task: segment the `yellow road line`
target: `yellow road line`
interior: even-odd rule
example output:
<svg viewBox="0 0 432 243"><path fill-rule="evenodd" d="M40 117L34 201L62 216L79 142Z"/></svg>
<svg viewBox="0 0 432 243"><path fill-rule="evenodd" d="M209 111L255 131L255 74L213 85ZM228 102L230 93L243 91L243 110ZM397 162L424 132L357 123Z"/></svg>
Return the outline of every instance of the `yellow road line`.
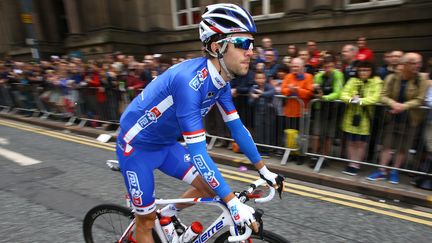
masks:
<svg viewBox="0 0 432 243"><path fill-rule="evenodd" d="M86 142L94 143L95 141L94 139L90 139L81 137L74 135L70 135L65 133L52 131L46 130L40 128L36 128L32 126L21 124L14 123L5 121L4 120L0 120L0 124L13 127L18 128L28 129L36 131L41 131L45 132L42 134L51 134L69 138L71 139L78 140ZM115 147L115 145L111 144L103 144L109 147Z"/></svg>
<svg viewBox="0 0 432 243"><path fill-rule="evenodd" d="M415 210L403 208L396 206L383 203L377 202L370 200L351 196L333 192L323 190L305 186L296 184L290 183L285 182L285 186L289 187L288 189L292 188L308 192L319 194L336 198L341 199L352 201L369 205L383 208L401 212L414 215L428 218L432 218L432 213L423 212ZM258 179L259 177L245 173L229 170L222 168L218 168L222 172L233 174L238 176L250 178L254 180Z"/></svg>
<svg viewBox="0 0 432 243"><path fill-rule="evenodd" d="M301 191L284 188L284 191L290 193L321 200L354 208L362 209L363 210L372 212L405 220L425 225L432 226L432 222L425 220L404 215L379 209L369 207L362 205L339 200L332 198L323 197L319 195L309 193ZM226 178L244 182L249 183L253 182L254 180L243 178L222 173L225 179Z"/></svg>
<svg viewBox="0 0 432 243"><path fill-rule="evenodd" d="M10 124L4 123L0 120L0 124L3 125L15 128L22 130L28 131L51 137L57 138L59 139L68 141L82 144L94 147L108 150L113 151L115 151L115 148L112 148L108 147L104 144L99 143L94 141L95 140L91 141L90 140L86 141L75 139L68 135L69 136L63 136L66 134L60 133L46 132L45 130L33 128L31 127L18 126L15 124Z"/></svg>
<svg viewBox="0 0 432 243"><path fill-rule="evenodd" d="M341 194L322 190L295 184L287 183L283 191L303 196L309 197L342 205L389 216L409 221L432 226L432 222L425 220L412 217L365 206L335 199L336 198L343 199L388 209L398 211L423 217L432 218L432 214L409 209L406 209L395 206L385 204ZM70 135L57 132L49 131L19 124L7 122L0 120L0 125L3 125L48 136L64 140L82 144L112 151L115 151L112 145L105 144L94 142L96 141ZM248 183L250 183L259 178L260 177L244 173L238 172L225 169L219 168L225 178L231 179ZM330 196L335 198L322 197L322 195ZM291 189L286 187L296 188L300 190ZM310 192L320 194L320 195L308 193Z"/></svg>

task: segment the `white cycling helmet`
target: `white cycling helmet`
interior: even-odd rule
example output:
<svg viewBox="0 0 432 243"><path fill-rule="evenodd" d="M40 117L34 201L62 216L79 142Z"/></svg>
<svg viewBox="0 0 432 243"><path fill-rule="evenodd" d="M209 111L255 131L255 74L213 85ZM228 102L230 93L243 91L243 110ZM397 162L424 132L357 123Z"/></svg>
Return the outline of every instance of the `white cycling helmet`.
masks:
<svg viewBox="0 0 432 243"><path fill-rule="evenodd" d="M207 43L209 41L210 37L216 34L226 34L240 33L244 32L253 34L257 32L256 27L254 21L249 13L244 9L234 4L220 3L222 4L215 4L207 6L202 16L202 20L199 25L200 38L203 43Z"/></svg>

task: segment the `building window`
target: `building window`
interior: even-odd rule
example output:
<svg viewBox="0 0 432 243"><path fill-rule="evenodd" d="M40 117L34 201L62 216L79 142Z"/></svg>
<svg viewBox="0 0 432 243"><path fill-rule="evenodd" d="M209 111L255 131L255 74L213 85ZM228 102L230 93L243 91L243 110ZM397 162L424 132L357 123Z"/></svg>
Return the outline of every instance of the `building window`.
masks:
<svg viewBox="0 0 432 243"><path fill-rule="evenodd" d="M201 18L201 9L199 5L199 0L171 0L172 4L173 11L174 17L174 26L177 28L185 28L196 27L196 25L200 22Z"/></svg>
<svg viewBox="0 0 432 243"><path fill-rule="evenodd" d="M255 20L264 19L269 18L280 17L283 15L284 11L284 0L243 0L243 5L245 9L249 11Z"/></svg>
<svg viewBox="0 0 432 243"><path fill-rule="evenodd" d="M401 0L345 0L345 8L348 9L353 9L370 8L386 6L393 5L401 4L405 1Z"/></svg>

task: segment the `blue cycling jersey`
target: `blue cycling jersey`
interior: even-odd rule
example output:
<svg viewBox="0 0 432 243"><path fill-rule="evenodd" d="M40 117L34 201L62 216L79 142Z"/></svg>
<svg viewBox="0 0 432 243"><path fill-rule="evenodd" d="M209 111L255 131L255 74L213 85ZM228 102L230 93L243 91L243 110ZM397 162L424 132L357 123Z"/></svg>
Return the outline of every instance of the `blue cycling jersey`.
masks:
<svg viewBox="0 0 432 243"><path fill-rule="evenodd" d="M230 84L224 81L212 63L206 58L196 58L174 65L152 81L131 103L122 115L120 122L121 131L119 135L119 145L125 156L129 155L136 149L147 151L157 150L175 143L182 136L187 144L187 148L190 154L192 162L198 171L220 197L225 197L231 190L225 182L206 150L206 138L203 123L203 118L216 103L234 138L252 163L259 162L261 158L249 133L240 120L232 101Z"/></svg>

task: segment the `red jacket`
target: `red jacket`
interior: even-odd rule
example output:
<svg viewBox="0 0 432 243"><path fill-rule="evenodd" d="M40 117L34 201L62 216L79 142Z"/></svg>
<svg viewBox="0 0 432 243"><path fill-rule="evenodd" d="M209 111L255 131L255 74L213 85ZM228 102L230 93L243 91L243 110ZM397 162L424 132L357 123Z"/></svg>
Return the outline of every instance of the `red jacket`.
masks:
<svg viewBox="0 0 432 243"><path fill-rule="evenodd" d="M359 51L356 56L356 60L364 61L368 61L373 62L374 56L372 50L367 47L362 47L364 48L360 48Z"/></svg>

